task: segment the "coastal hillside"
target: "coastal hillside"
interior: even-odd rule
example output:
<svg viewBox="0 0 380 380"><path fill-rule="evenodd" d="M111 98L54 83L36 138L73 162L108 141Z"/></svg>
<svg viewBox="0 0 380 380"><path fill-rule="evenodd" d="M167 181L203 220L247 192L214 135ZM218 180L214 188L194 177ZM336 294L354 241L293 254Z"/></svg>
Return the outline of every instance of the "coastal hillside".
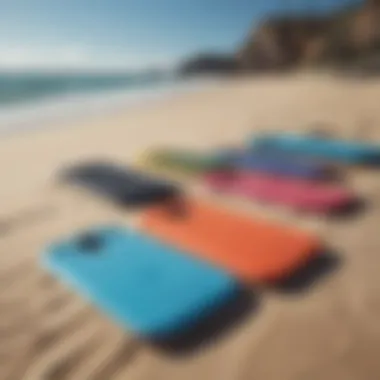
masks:
<svg viewBox="0 0 380 380"><path fill-rule="evenodd" d="M352 62L369 56L376 55L380 52L380 0L368 0L363 5L349 8L332 15L323 17L280 17L269 19L253 30L237 54L237 58L242 69L283 68L314 64Z"/></svg>
<svg viewBox="0 0 380 380"><path fill-rule="evenodd" d="M180 69L181 73L213 72L217 71L228 73L232 72L292 69L307 66L335 65L339 67L369 63L380 65L380 0L367 0L360 5L352 6L328 16L293 16L285 15L268 18L259 25L254 27L235 54L228 58L211 55L192 58L184 63Z"/></svg>

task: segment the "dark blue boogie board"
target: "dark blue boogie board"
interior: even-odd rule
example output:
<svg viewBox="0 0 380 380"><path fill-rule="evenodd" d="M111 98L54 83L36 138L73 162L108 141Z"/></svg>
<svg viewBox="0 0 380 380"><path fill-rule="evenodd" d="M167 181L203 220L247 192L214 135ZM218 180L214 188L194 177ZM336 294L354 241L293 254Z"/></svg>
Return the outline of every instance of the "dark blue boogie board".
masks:
<svg viewBox="0 0 380 380"><path fill-rule="evenodd" d="M331 177L334 173L332 167L324 162L317 160L310 159L284 151L275 149L269 149L258 147L254 149L249 149L242 151L227 151L220 154L220 159L225 161L226 167L239 170L255 171L278 176L290 177L314 180L325 179Z"/></svg>
<svg viewBox="0 0 380 380"><path fill-rule="evenodd" d="M180 191L179 187L162 179L149 176L136 170L110 162L101 160L83 162L66 168L59 173L58 179L61 183L79 186L107 199L112 202L121 206L140 206L167 200L178 195Z"/></svg>
<svg viewBox="0 0 380 380"><path fill-rule="evenodd" d="M318 137L286 133L279 133L257 137L252 140L251 147L255 149L259 148L273 149L277 149L295 154L302 154L311 157L317 157L334 162L349 164L363 164L376 165L380 164L380 146L366 143L329 139Z"/></svg>

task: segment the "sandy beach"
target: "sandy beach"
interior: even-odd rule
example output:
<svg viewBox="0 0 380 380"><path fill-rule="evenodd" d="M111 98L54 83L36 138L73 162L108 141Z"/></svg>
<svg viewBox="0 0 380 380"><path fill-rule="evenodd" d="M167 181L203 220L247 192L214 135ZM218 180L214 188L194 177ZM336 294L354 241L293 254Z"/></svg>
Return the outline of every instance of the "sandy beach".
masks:
<svg viewBox="0 0 380 380"><path fill-rule="evenodd" d="M199 349L178 355L157 350L116 326L104 315L39 268L39 258L46 244L80 229L110 222L125 224L134 223L138 215L121 211L81 191L58 186L55 181L56 172L64 166L82 159L105 157L130 165L150 148L163 145L197 149L240 144L252 133L270 130L301 131L319 126L335 136L380 142L380 79L356 80L304 73L287 76L232 79L208 88L134 108L86 123L82 121L58 128L47 128L0 137L0 170L2 174L0 196L0 380L7 380L167 380L206 379L229 380L376 380L380 378L380 326L380 280L378 276L380 239L377 235L380 222L380 174L373 170L353 169L347 173L346 183L366 200L368 205L361 213L346 219L328 219L299 214L277 206L249 203L226 197L212 199L234 209L297 226L317 233L330 247L336 264L332 269L313 278L301 289L282 291L275 289L251 289L256 304L238 321ZM188 183L189 191L199 196L213 198L195 184Z"/></svg>

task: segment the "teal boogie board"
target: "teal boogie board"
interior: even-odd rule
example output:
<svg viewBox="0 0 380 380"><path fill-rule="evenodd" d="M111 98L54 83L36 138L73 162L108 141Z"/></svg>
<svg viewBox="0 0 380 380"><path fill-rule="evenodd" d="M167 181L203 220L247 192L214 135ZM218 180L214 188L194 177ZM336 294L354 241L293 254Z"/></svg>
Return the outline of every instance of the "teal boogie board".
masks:
<svg viewBox="0 0 380 380"><path fill-rule="evenodd" d="M65 240L49 247L43 258L43 265L81 293L126 328L146 337L155 338L166 338L191 326L201 318L237 295L238 286L234 279L222 271L138 232L117 227L106 227L93 230L82 235Z"/></svg>
<svg viewBox="0 0 380 380"><path fill-rule="evenodd" d="M251 147L255 148L278 149L296 154L302 154L322 158L329 161L334 161L349 164L368 164L373 165L380 164L380 146L357 142L352 142L341 140L328 139L310 136L286 133L266 135L257 137L252 140Z"/></svg>

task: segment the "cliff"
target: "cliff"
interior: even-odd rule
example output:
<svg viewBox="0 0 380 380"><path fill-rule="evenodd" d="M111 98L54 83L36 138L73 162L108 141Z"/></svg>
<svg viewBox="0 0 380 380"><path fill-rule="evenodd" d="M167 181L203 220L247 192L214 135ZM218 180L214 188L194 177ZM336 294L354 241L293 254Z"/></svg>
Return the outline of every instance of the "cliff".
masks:
<svg viewBox="0 0 380 380"><path fill-rule="evenodd" d="M380 0L368 0L362 5L342 11L327 17L280 17L269 19L254 29L236 55L240 68L244 70L283 69L309 65L349 63L380 52Z"/></svg>
<svg viewBox="0 0 380 380"><path fill-rule="evenodd" d="M369 71L380 71L380 0L366 0L360 6L350 7L329 16L319 17L302 16L294 17L284 16L270 18L262 23L259 27L255 26L235 55L202 54L185 61L180 67L179 71L181 75L218 73L231 73L248 71L277 70L293 69L308 66L325 66L336 67L340 69L353 67Z"/></svg>

